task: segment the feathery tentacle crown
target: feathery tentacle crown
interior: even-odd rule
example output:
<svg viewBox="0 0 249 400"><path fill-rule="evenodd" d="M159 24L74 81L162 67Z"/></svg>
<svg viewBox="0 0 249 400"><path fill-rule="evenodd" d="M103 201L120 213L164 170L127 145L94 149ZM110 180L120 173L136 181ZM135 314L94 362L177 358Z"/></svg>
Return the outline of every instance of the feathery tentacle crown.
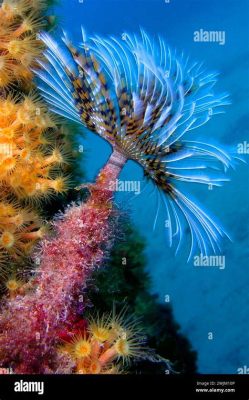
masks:
<svg viewBox="0 0 249 400"><path fill-rule="evenodd" d="M191 139L192 131L206 123L212 116L223 112L222 107L228 104L227 95L216 96L212 91L217 74L206 72L199 63L192 64L182 54L178 55L170 50L162 39L153 40L142 30L140 36L124 34L120 39L111 37L106 39L96 36L87 41L83 30L82 50L77 50L64 33L63 41L65 45L59 45L47 33L41 33L40 37L47 46L45 54L48 63L40 62L42 69L36 72L43 82L39 87L50 104L52 111L78 122L107 140L111 145L128 159L136 161L143 167L145 175L152 179L161 193L167 194L163 197L168 223L167 227L170 246L175 236L177 243L177 251L183 239L183 219L187 224L191 234L191 248L189 258L197 248L204 255L210 251L215 253L219 247L219 242L224 233L220 226L193 201L186 197L175 185L176 181L191 182L219 186L226 180L218 171L220 166L225 172L231 163L231 158L224 150L211 143Z"/></svg>

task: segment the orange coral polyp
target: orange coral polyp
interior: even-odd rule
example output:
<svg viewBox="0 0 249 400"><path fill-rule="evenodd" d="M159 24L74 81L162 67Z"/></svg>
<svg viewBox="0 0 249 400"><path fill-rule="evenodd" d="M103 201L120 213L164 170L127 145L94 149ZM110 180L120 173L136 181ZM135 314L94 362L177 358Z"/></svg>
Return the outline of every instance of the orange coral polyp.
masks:
<svg viewBox="0 0 249 400"><path fill-rule="evenodd" d="M91 344L89 341L82 337L83 338L77 338L79 339L75 341L73 348L73 352L75 357L79 359L88 357L91 353Z"/></svg>
<svg viewBox="0 0 249 400"><path fill-rule="evenodd" d="M6 3L8 2L4 1L1 6L1 13L0 15L4 18L6 18L6 20L10 21L16 17L17 13L16 12L16 8L10 3Z"/></svg>
<svg viewBox="0 0 249 400"><path fill-rule="evenodd" d="M19 282L15 279L11 278L13 279L9 279L6 283L6 286L9 291L11 292L15 292L20 286Z"/></svg>
<svg viewBox="0 0 249 400"><path fill-rule="evenodd" d="M62 154L59 149L54 149L51 155L45 158L44 161L44 167L48 166L49 165L57 163L59 164L64 163L64 159Z"/></svg>
<svg viewBox="0 0 249 400"><path fill-rule="evenodd" d="M106 328L102 327L94 326L96 327L92 327L91 330L93 336L97 341L102 343L103 342L107 341L110 337L110 330Z"/></svg>
<svg viewBox="0 0 249 400"><path fill-rule="evenodd" d="M89 373L92 374L99 374L101 371L101 367L102 369L101 363L97 360L93 360L89 366Z"/></svg>
<svg viewBox="0 0 249 400"><path fill-rule="evenodd" d="M20 64L21 65L15 65L13 71L13 73L15 77L18 81L22 81L27 82L31 81L33 76L32 72L24 65Z"/></svg>
<svg viewBox="0 0 249 400"><path fill-rule="evenodd" d="M0 244L3 248L8 249L12 248L14 246L15 242L15 238L12 232L4 231L1 236L0 240Z"/></svg>
<svg viewBox="0 0 249 400"><path fill-rule="evenodd" d="M55 191L59 193L62 193L66 191L66 179L63 177L58 177L58 178L51 180L49 180L49 187L53 189Z"/></svg>
<svg viewBox="0 0 249 400"><path fill-rule="evenodd" d="M41 227L39 230L32 232L27 232L23 233L22 237L24 238L22 239L29 240L35 240L43 238L46 232L46 231L45 227Z"/></svg>
<svg viewBox="0 0 249 400"><path fill-rule="evenodd" d="M55 128L56 125L55 124L52 119L53 118L50 118L49 114L43 114L39 115L36 115L34 119L34 124L38 127L43 129L48 128Z"/></svg>
<svg viewBox="0 0 249 400"><path fill-rule="evenodd" d="M30 112L36 113L38 109L40 111L46 112L46 110L44 106L44 104L42 104L38 96L34 94L30 94L30 95L24 97L22 104L23 108L26 110Z"/></svg>
<svg viewBox="0 0 249 400"><path fill-rule="evenodd" d="M17 112L17 121L22 124L24 125L27 124L32 124L32 116L30 112L26 110L22 107L20 107Z"/></svg>
<svg viewBox="0 0 249 400"><path fill-rule="evenodd" d="M32 153L31 152L29 148L24 148L20 151L20 155L19 155L21 159L25 161L29 161L31 158Z"/></svg>
<svg viewBox="0 0 249 400"><path fill-rule="evenodd" d="M16 166L16 160L12 157L6 157L2 162L1 160L0 170L0 174L2 175L6 175L10 173Z"/></svg>
<svg viewBox="0 0 249 400"><path fill-rule="evenodd" d="M28 203L32 206L39 206L43 199L65 191L65 180L59 171L60 165L63 161L63 147L55 148L56 141L60 134L57 125L58 118L54 118L48 111L45 104L38 95L34 92L32 80L33 76L32 68L37 65L37 59L42 57L43 44L37 39L36 35L45 22L44 15L40 12L47 7L47 0L2 0L0 7L0 87L2 94L0 98L0 178L1 194L6 195L5 201L0 201L0 258L0 264L18 260L16 258L30 253L35 242L44 236L47 229L42 224L37 215L31 212L24 204ZM9 289L15 291L15 282L9 281ZM51 138L44 137L48 128L52 128L50 134ZM27 93L31 91L29 95L19 94L22 90ZM12 93L10 88L13 83L13 88L17 86ZM18 202L22 200L22 205Z"/></svg>
<svg viewBox="0 0 249 400"><path fill-rule="evenodd" d="M8 127L0 128L0 135L2 135L8 138L9 139L13 139L16 133L16 129L11 126L6 126Z"/></svg>
<svg viewBox="0 0 249 400"><path fill-rule="evenodd" d="M2 79L3 80L5 76L11 76L13 73L13 61L6 55L1 54L0 57L0 79Z"/></svg>
<svg viewBox="0 0 249 400"><path fill-rule="evenodd" d="M18 38L19 37L25 33L29 32L33 33L39 31L42 27L44 24L44 23L41 18L37 18L35 13L33 13L33 14L29 16L24 18L23 21L19 27L13 32L13 36Z"/></svg>
<svg viewBox="0 0 249 400"><path fill-rule="evenodd" d="M4 0L1 7L2 10L7 19L12 19L18 17L24 17L28 12L32 11L37 13L43 9L45 8L46 4L44 0Z"/></svg>
<svg viewBox="0 0 249 400"><path fill-rule="evenodd" d="M7 224L12 224L16 226L18 228L22 226L23 224L24 226L25 221L25 217L23 212L21 212L16 215L12 217L9 217L7 222L9 223Z"/></svg>
<svg viewBox="0 0 249 400"><path fill-rule="evenodd" d="M18 257L29 254L35 242L43 236L47 230L46 226L41 225L41 222L38 216L28 208L22 206L17 202L6 198L4 201L0 201L0 248L5 252L15 259Z"/></svg>
<svg viewBox="0 0 249 400"><path fill-rule="evenodd" d="M30 182L26 176L23 176L23 180L18 179L18 177L16 177L10 180L11 185L16 195L22 199L24 198L28 199L36 196L38 191L39 191L39 184L31 177Z"/></svg>
<svg viewBox="0 0 249 400"><path fill-rule="evenodd" d="M130 348L128 340L121 338L119 339L118 339L114 346L115 346L116 351L119 356L126 357L130 355Z"/></svg>
<svg viewBox="0 0 249 400"><path fill-rule="evenodd" d="M11 215L9 216L15 215L16 211L14 205L8 203L2 202L0 202L0 215L1 217Z"/></svg>
<svg viewBox="0 0 249 400"><path fill-rule="evenodd" d="M23 53L24 52L22 40L18 39L14 39L7 43L6 47L8 51L11 55L12 56L18 59Z"/></svg>
<svg viewBox="0 0 249 400"><path fill-rule="evenodd" d="M107 364L111 362L117 358L117 352L114 346L112 346L112 347L108 349L99 357L99 361L102 366Z"/></svg>
<svg viewBox="0 0 249 400"><path fill-rule="evenodd" d="M23 39L17 38L15 38L6 43L5 48L6 46L6 50L8 50L9 54L17 60L22 62L24 56L29 56L33 59L39 56L41 52L41 49L37 40L29 37L28 37Z"/></svg>
<svg viewBox="0 0 249 400"><path fill-rule="evenodd" d="M20 61L22 65L26 68L29 68L32 64L34 61L35 57L30 54L27 53L25 54L24 55L20 57Z"/></svg>
<svg viewBox="0 0 249 400"><path fill-rule="evenodd" d="M13 32L13 37L18 38L23 34L28 31L29 31L29 29L26 25L25 22L21 22L23 23Z"/></svg>
<svg viewBox="0 0 249 400"><path fill-rule="evenodd" d="M2 138L0 135L0 155L2 159L13 156L13 154L15 150L15 146L13 143L13 139L6 137L3 136Z"/></svg>
<svg viewBox="0 0 249 400"><path fill-rule="evenodd" d="M14 101L10 98L5 99L7 100L1 101L0 102L0 116L7 117L15 114L16 110L16 105Z"/></svg>
<svg viewBox="0 0 249 400"><path fill-rule="evenodd" d="M146 354L142 347L143 342L137 320L132 317L126 318L126 310L124 307L119 314L116 314L114 309L112 314L105 314L101 317L97 316L93 317L88 321L87 334L87 339L83 336L76 336L63 348L74 361L76 373L87 374L99 374L116 373L121 372L120 368L120 360L124 363L132 358L143 358ZM84 346L91 344L91 352L86 352L84 347L85 357L77 357L75 350L75 345L81 341L84 338Z"/></svg>
<svg viewBox="0 0 249 400"><path fill-rule="evenodd" d="M18 289L20 289L23 284L24 283L20 280L14 277L10 277L5 284L6 287L10 293L10 295L14 294Z"/></svg>
<svg viewBox="0 0 249 400"><path fill-rule="evenodd" d="M11 77L8 73L4 71L0 71L0 87L3 88L7 86L11 83L12 78Z"/></svg>

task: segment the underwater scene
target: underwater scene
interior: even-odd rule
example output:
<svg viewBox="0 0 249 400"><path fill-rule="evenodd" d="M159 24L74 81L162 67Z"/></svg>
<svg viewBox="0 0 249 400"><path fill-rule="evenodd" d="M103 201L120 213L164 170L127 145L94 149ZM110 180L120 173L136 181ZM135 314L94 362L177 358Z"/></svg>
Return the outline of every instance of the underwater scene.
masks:
<svg viewBox="0 0 249 400"><path fill-rule="evenodd" d="M0 322L0 374L114 374L128 375L249 374L248 316L249 312L249 234L249 182L248 161L249 91L248 0L22 0L3 0L0 4Z"/></svg>

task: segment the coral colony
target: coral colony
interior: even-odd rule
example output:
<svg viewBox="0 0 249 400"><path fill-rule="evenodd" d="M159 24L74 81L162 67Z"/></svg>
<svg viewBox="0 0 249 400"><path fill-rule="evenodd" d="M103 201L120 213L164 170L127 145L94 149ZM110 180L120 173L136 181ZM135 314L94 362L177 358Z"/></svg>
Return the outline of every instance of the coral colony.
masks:
<svg viewBox="0 0 249 400"><path fill-rule="evenodd" d="M1 91L0 124L0 181L2 196L0 200L0 236L1 262L5 278L5 294L2 300L0 319L0 367L12 368L15 373L64 373L95 374L122 373L124 365L133 358L154 358L144 344L144 338L137 322L124 310L102 315L93 312L91 317L85 317L84 291L94 270L102 265L114 237L112 220L115 213L113 198L119 175L127 160L132 159L142 167L146 176L154 182L162 199L169 223L167 230L170 244L176 239L176 251L180 247L183 237L184 224L188 226L191 235L190 258L198 249L202 255L218 251L220 238L224 235L222 228L177 187L177 181L219 185L226 179L217 172L219 164L225 171L231 164L230 156L212 143L194 140L192 131L207 122L213 114L218 114L227 102L226 95L214 95L212 91L217 75L205 72L202 67L172 53L161 38L153 42L143 30L140 36L123 35L122 39L94 37L88 42L84 31L81 51L74 47L67 37L63 37L64 44L59 45L44 31L37 37L37 31L47 29L43 11L48 5L44 0L4 0L0 9L0 84ZM43 200L67 190L67 178L62 167L67 161L66 138L58 144L59 118L55 113L77 122L106 139L114 150L93 184L88 185L89 198L84 202L70 204L52 223L52 234L48 235L46 223L39 214ZM24 279L8 271L8 265L26 263L24 256L29 254L37 265L34 273ZM39 79L39 88L46 102L40 99L32 82L34 71ZM16 94L11 84L16 84L24 94Z"/></svg>
<svg viewBox="0 0 249 400"><path fill-rule="evenodd" d="M30 253L36 241L43 237L46 231L45 225L39 214L39 203L52 196L65 191L66 185L66 176L63 175L61 166L66 163L66 145L57 144L59 129L56 123L56 119L39 99L33 88L31 68L37 66L37 57L41 56L43 46L36 38L36 33L45 23L40 14L41 10L45 7L45 3L40 1L26 1L3 1L0 10L0 148L0 186L1 190L0 209L0 231L1 265L5 266L21 257Z"/></svg>

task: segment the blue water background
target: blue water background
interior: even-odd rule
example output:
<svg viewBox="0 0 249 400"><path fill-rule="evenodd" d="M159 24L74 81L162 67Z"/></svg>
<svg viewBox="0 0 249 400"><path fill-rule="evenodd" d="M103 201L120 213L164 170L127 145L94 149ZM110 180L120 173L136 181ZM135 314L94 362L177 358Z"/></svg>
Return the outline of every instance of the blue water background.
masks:
<svg viewBox="0 0 249 400"><path fill-rule="evenodd" d="M198 368L201 373L237 373L237 369L245 365L249 366L249 297L248 293L249 281L248 259L249 251L248 220L249 177L247 165L240 164L235 171L230 171L231 181L221 188L211 190L193 185L185 185L185 192L189 192L217 216L231 235L232 242L224 241L223 253L226 257L225 269L198 267L186 262L188 235L186 237L186 245L177 256L166 246L163 226L165 216L160 212L157 226L154 233L152 229L157 206L153 186L147 185L144 192L138 196L119 194L117 199L122 206L129 210L133 221L147 241L148 268L153 282L153 291L158 293L162 302L169 295L176 320L180 323L182 330L198 353ZM248 26L249 4L248 0L172 0L168 3L163 0L60 0L60 5L55 9L55 13L60 16L60 26L66 30L76 42L81 41L80 25L84 26L89 35L95 34L106 35L120 35L124 32L138 32L140 26L153 35L158 33L164 36L171 47L180 50L191 56L193 60L204 61L208 69L221 72L216 90L230 92L232 105L228 107L225 114L214 117L211 121L195 133L196 137L235 146L239 143L248 140L249 120L249 78L248 74L249 58L248 45L249 31ZM84 168L89 181L93 179L110 154L110 147L104 141L89 132L82 141L85 154ZM199 29L225 31L227 41L223 46L216 43L198 43L193 40L194 31ZM122 173L121 179L134 180L142 179L141 168L129 161ZM213 335L213 341L207 338L211 331ZM249 162L249 155L245 155L245 159Z"/></svg>

